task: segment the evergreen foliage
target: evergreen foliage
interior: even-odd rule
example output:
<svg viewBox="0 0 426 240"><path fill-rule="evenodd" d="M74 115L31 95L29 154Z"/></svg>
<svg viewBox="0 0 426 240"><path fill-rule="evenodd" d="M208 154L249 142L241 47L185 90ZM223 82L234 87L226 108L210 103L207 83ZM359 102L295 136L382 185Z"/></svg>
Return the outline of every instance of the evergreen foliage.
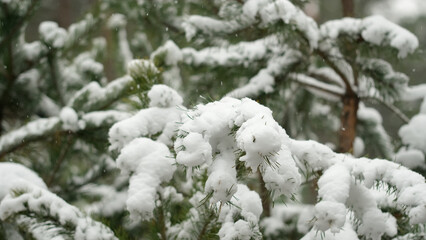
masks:
<svg viewBox="0 0 426 240"><path fill-rule="evenodd" d="M0 86L0 239L335 239L421 239L425 237L426 215L426 129L426 89L424 85L409 86L409 76L397 71L397 62L418 51L419 41L411 32L381 17L345 18L318 23L304 12L305 0L217 0L213 1L173 0L152 1L128 0L97 0L88 12L66 29L51 21L40 22L38 41L26 42L26 29L31 18L40 6L40 0L2 0L0 12ZM375 102L389 109L405 123L394 140L383 126L386 119L370 103ZM399 106L401 100L414 101L424 99L419 112L410 119Z"/></svg>

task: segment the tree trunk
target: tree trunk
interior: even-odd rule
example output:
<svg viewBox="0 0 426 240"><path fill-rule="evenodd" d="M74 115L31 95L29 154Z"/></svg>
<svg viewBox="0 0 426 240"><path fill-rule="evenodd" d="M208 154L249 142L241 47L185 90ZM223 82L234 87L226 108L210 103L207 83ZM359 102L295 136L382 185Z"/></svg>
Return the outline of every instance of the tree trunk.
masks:
<svg viewBox="0 0 426 240"><path fill-rule="evenodd" d="M61 27L65 28L69 27L72 22L72 16L71 16L73 11L72 7L71 2L70 0L63 0L59 1L58 13L57 18L58 16L58 22Z"/></svg>
<svg viewBox="0 0 426 240"><path fill-rule="evenodd" d="M342 0L342 4L343 16L346 17L353 17L355 16L354 11L354 0Z"/></svg>
<svg viewBox="0 0 426 240"><path fill-rule="evenodd" d="M341 114L341 127L339 131L339 143L338 152L344 153L348 152L353 153L353 143L356 136L357 117L357 113L359 104L359 99L355 93L346 93L342 100L343 104L343 108Z"/></svg>

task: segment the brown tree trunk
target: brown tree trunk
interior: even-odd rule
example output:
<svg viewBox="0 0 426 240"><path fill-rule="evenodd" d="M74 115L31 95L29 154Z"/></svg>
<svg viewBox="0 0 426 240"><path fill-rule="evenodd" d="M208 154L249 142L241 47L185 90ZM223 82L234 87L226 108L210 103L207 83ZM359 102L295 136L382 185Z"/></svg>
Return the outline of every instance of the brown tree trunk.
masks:
<svg viewBox="0 0 426 240"><path fill-rule="evenodd" d="M58 20L58 22L61 27L65 28L69 27L72 22L72 16L71 16L73 9L72 10L72 5L70 0L60 0L59 2L59 6L57 10L58 16L57 14Z"/></svg>
<svg viewBox="0 0 426 240"><path fill-rule="evenodd" d="M353 17L355 16L354 11L354 0L342 0L342 4L343 16L346 17Z"/></svg>
<svg viewBox="0 0 426 240"><path fill-rule="evenodd" d="M343 104L343 108L341 114L341 127L339 133L339 143L338 152L344 153L348 152L353 153L353 143L356 136L357 117L357 113L359 104L359 98L353 93L347 93L342 99Z"/></svg>

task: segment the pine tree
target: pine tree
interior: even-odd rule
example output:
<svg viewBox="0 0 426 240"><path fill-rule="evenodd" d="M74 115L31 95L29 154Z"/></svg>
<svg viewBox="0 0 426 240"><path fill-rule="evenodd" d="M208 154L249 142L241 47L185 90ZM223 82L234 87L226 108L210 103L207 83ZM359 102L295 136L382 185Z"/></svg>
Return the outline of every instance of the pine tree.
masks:
<svg viewBox="0 0 426 240"><path fill-rule="evenodd" d="M396 62L415 52L419 44L417 38L407 30L381 17L354 18L353 1L342 0L344 18L319 24L303 12L304 0L136 1L99 0L79 21L64 29L54 22L42 22L39 27L39 40L25 43L25 27L40 3L36 0L11 0L1 2L0 29L1 62L5 67L0 73L0 127L0 238L11 239L309 239L421 239L425 237L426 212L425 153L425 99L418 114L410 119L394 105L400 100L415 100L426 96L423 86L408 86L408 76L395 70ZM382 115L368 104L375 101L390 109L406 124L399 129L400 140L393 141L384 129ZM301 191L315 191L310 203ZM115 76L115 80L107 79L105 66L112 66L108 74Z"/></svg>

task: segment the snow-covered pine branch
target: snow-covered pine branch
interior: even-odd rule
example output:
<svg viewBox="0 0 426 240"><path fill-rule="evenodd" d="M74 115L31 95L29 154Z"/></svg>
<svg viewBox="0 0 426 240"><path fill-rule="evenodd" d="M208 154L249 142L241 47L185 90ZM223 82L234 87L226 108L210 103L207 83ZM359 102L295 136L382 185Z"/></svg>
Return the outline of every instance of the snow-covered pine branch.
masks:
<svg viewBox="0 0 426 240"><path fill-rule="evenodd" d="M117 239L109 228L85 215L75 207L70 205L56 195L48 191L45 184L37 175L37 174L21 165L13 163L0 163L0 171L1 181L0 186L2 190L0 197L0 220L14 224L21 230L29 234L32 238L40 240L47 239L94 239Z"/></svg>
<svg viewBox="0 0 426 240"><path fill-rule="evenodd" d="M112 82L102 89L95 81L75 94L75 96L70 100L69 107L64 107L58 116L47 118L43 118L35 120L27 124L0 137L0 157L8 153L15 150L21 146L33 141L37 141L55 133L62 132L88 130L105 126L109 126L118 121L128 117L128 113L114 110L104 111L95 111L102 110L121 98L129 95L130 88L135 86L133 79L129 77L124 77Z"/></svg>
<svg viewBox="0 0 426 240"><path fill-rule="evenodd" d="M174 146L176 153L176 163L186 167L188 182L191 177L197 178L205 170L208 174L204 184L204 202L215 204L220 210L222 205L228 203L243 185L238 181L240 172L236 168L239 162L250 172L261 171L266 188L274 199L282 195L292 197L297 191L301 182L298 166L305 176L313 172L324 172L319 178L319 200L314 209L314 226L307 236L318 230L328 232L351 231L373 239L378 239L385 234L392 237L396 234L396 219L378 208L378 199L372 197L376 190L375 186L385 186L379 191L387 191L384 197L395 201L395 207L406 214L411 224L425 224L424 207L426 203L423 199L426 185L422 176L390 161L385 160L361 158L357 159L349 155L333 153L328 147L313 141L296 141L288 137L284 130L273 119L270 110L249 99L225 98L219 101L197 106L192 110L181 110L181 124L173 125L177 130ZM162 174L157 173L153 164L165 164L171 168L173 162L167 147L160 142L138 137L149 134L140 131L129 144L124 135L114 137L123 139L124 146L117 160L120 167L127 174L131 173L128 207L130 213L140 215L145 219L152 218L160 182L169 180L174 170L164 179ZM138 207L146 206L147 210L137 210L129 202L140 191L149 191L149 194L141 195L136 199L151 197ZM246 234L233 227L226 227L223 222L221 229L219 235ZM137 118L149 119L149 114L161 120L161 116L152 111L142 110ZM131 190L136 181L142 188ZM151 170L147 172L142 166L149 165ZM245 228L247 235L254 228ZM357 197L364 197L364 201L357 201ZM131 126L122 122L115 125ZM134 125L134 129L143 129ZM396 195L389 194L392 190Z"/></svg>
<svg viewBox="0 0 426 240"><path fill-rule="evenodd" d="M404 58L415 51L419 45L417 37L405 29L391 22L380 16L373 16L362 19L346 18L328 21L320 26L320 49L325 50L329 50L330 47L336 47L336 42L340 37L347 36L356 41L361 38L363 40L374 46L390 47L396 50L398 58Z"/></svg>
<svg viewBox="0 0 426 240"><path fill-rule="evenodd" d="M231 19L216 19L208 17L195 15L190 16L183 24L186 34L188 40L192 39L198 32L206 35L223 34L229 34L248 27L255 25L261 28L266 28L271 25L281 22L287 25L291 28L294 28L301 32L308 40L311 47L316 48L319 36L318 33L318 27L315 21L303 13L303 11L288 0L251 0L243 2L243 4L234 8L236 12L231 12L227 17ZM221 7L224 9L230 6L224 3Z"/></svg>

